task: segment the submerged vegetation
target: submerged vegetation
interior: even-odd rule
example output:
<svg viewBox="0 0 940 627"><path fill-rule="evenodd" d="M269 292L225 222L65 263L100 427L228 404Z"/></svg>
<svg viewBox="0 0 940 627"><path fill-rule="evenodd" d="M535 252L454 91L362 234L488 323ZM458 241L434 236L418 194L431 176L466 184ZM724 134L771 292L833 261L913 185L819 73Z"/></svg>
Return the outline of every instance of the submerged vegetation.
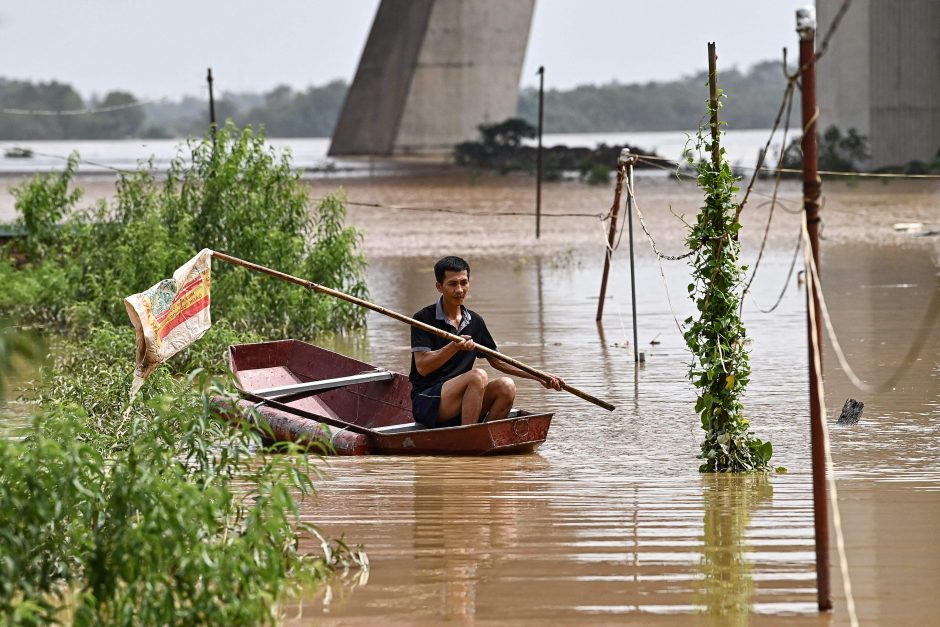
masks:
<svg viewBox="0 0 940 627"><path fill-rule="evenodd" d="M454 159L458 165L481 169L495 170L503 174L519 171L533 174L537 167L537 148L526 141L536 137L537 129L521 118L511 118L496 124L483 124L478 127L481 137L481 141L463 142L454 147ZM612 146L601 144L593 149L560 145L543 148L543 175L546 180L559 180L564 172L574 172L591 184L609 184L612 165L616 164L623 149L629 149L631 153L656 156L654 152L624 144ZM650 167L641 163L636 167Z"/></svg>
<svg viewBox="0 0 940 627"><path fill-rule="evenodd" d="M866 170L871 157L868 137L853 128L844 133L837 127L831 124L818 138L818 169L824 171L847 172L858 172ZM784 151L780 163L780 168L802 171L803 167L802 148L802 138L798 136L791 140ZM763 156L763 148L758 153L758 161ZM768 171L764 176L773 176ZM800 175L794 173L789 174L795 177Z"/></svg>
<svg viewBox="0 0 940 627"><path fill-rule="evenodd" d="M121 300L167 277L204 246L305 275L321 284L365 296L364 259L358 251L359 233L345 226L343 195L329 196L310 209L305 189L286 157L278 157L259 135L229 127L220 131L214 145L208 140L187 144L162 181L148 164L120 176L114 201L79 210L81 191L74 186L77 157L60 173L38 175L15 190L16 206L28 235L17 251L6 249L0 269L0 313L54 337L56 351L40 382L27 396L39 407L23 440L0 440L0 622L20 624L253 624L278 622L285 594L349 566L365 566L365 555L339 541L329 542L300 518L299 500L312 492L316 469L306 454L288 445L266 450L252 423L264 428L263 419L249 411L239 427L220 420L211 397L232 397L231 386L222 376L227 345L287 334L305 337L363 326L362 313L297 288L227 267L213 267L214 325L203 338L153 374L132 406L127 408L135 340ZM13 346L21 356L29 352L7 332L0 334L0 372L11 367Z"/></svg>
<svg viewBox="0 0 940 627"><path fill-rule="evenodd" d="M818 138L818 170L825 172L866 173L864 172L907 174L940 174L940 148L930 161L913 160L904 164L883 166L876 168L871 168L871 154L869 137L853 128L844 131L831 124ZM780 168L791 170L801 171L803 167L801 137L796 137L789 142L780 161ZM797 172L789 172L788 176L797 177L801 175ZM762 176L773 176L773 172L767 171ZM757 152L760 161L763 150Z"/></svg>
<svg viewBox="0 0 940 627"><path fill-rule="evenodd" d="M733 472L768 469L773 447L749 432L749 422L743 415L742 397L750 376L749 356L745 347L746 331L739 314L740 297L738 293L747 268L739 262L738 232L741 228L734 196L739 189L724 150L718 146L719 133L706 139L705 130L699 129L695 148L700 154L718 149L718 158L694 160L690 155L689 164L697 169L697 184L705 194L705 202L689 232L687 244L693 252L691 260L693 282L688 285L689 295L695 302L699 316L686 319L685 340L693 355L689 376L697 391L696 409L706 436L701 448L701 472Z"/></svg>

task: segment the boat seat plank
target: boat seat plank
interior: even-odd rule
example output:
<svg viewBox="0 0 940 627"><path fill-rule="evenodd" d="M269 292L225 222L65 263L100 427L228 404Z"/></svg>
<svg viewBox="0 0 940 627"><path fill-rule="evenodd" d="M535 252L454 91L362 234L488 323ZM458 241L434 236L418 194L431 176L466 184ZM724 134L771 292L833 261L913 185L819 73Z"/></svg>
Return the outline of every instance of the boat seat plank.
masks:
<svg viewBox="0 0 940 627"><path fill-rule="evenodd" d="M427 429L428 427L420 423L414 422L409 423L397 424L378 427L374 427L373 430L380 433L387 434L397 433Z"/></svg>
<svg viewBox="0 0 940 627"><path fill-rule="evenodd" d="M255 390L250 390L254 394L263 398L273 399L286 397L307 392L322 392L352 385L388 380L392 379L393 375L390 371L376 371L349 376L297 383Z"/></svg>

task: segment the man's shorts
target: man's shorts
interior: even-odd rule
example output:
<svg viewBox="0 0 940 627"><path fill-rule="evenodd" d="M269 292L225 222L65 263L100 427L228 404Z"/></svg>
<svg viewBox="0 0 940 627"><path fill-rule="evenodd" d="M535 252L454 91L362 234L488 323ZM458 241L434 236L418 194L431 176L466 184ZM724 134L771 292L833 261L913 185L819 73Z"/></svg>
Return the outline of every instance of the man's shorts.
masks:
<svg viewBox="0 0 940 627"><path fill-rule="evenodd" d="M416 394L413 399L413 414L415 421L429 428L447 427L460 425L461 421L459 416L455 419L439 422L439 409L441 398L441 393L444 383L441 383Z"/></svg>

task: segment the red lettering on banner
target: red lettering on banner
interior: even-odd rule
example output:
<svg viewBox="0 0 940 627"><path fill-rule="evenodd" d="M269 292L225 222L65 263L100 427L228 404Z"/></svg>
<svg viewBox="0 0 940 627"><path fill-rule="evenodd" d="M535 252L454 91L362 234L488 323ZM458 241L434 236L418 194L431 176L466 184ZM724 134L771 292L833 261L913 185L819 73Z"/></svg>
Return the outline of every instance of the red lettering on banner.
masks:
<svg viewBox="0 0 940 627"><path fill-rule="evenodd" d="M202 285L205 277L202 275L199 276L183 286L174 297L170 307L155 317L155 321L159 323L163 322L166 318L171 316L174 311L174 307L186 294Z"/></svg>
<svg viewBox="0 0 940 627"><path fill-rule="evenodd" d="M166 325L159 329L157 336L161 340L163 339L179 325L193 317L198 313L209 306L211 297L207 294L193 304L189 306L175 317L167 322Z"/></svg>

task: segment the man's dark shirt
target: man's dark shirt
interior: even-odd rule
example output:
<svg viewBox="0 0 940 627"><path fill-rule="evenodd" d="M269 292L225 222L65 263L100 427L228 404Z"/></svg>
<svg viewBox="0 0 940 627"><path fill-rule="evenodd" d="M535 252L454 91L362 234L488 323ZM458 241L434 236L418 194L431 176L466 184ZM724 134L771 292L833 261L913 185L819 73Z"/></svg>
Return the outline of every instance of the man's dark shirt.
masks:
<svg viewBox="0 0 940 627"><path fill-rule="evenodd" d="M448 322L444 313L441 298L437 303L427 306L412 316L419 321L456 335L469 335L476 344L497 351L496 344L489 332L483 319L479 314L461 306L462 315L459 330ZM439 368L425 376L419 374L413 355L409 378L412 384L412 398L422 391L467 372L473 368L475 359L485 357L477 351L459 351ZM411 332L412 353L438 350L452 342L422 329L412 327Z"/></svg>

